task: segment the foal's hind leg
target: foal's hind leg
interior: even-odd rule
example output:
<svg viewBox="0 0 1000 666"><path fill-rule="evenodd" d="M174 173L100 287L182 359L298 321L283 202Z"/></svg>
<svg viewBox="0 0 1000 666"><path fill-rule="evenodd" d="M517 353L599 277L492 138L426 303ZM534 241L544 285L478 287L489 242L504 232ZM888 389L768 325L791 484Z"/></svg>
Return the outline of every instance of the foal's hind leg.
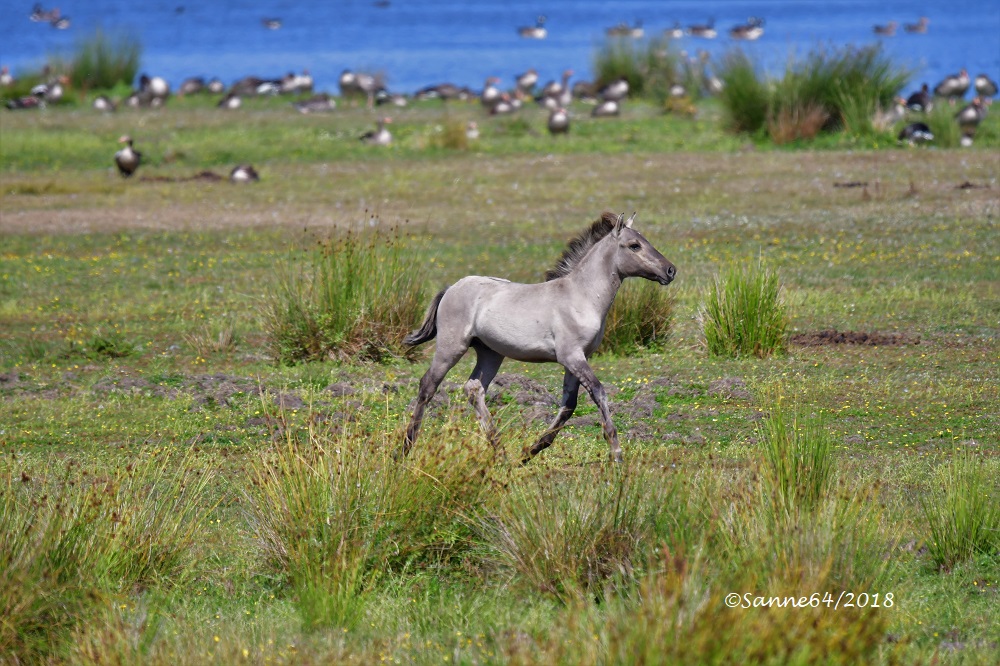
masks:
<svg viewBox="0 0 1000 666"><path fill-rule="evenodd" d="M497 448L500 443L497 430L485 402L486 390L496 375L505 357L475 340L472 345L477 354L477 362L465 387L469 400L476 412L482 429L492 447Z"/></svg>
<svg viewBox="0 0 1000 666"><path fill-rule="evenodd" d="M457 364L469 347L465 345L450 345L443 343L439 336L437 347L431 365L420 381L418 393L413 413L405 435L402 450L404 456L408 454L417 437L426 406L436 392L441 382L449 371Z"/></svg>
<svg viewBox="0 0 1000 666"><path fill-rule="evenodd" d="M530 447L525 446L522 452L522 464L529 462L531 458L550 446L566 422L574 413L577 403L580 382L577 377L567 370L564 376L563 394L558 413L548 428L534 445Z"/></svg>

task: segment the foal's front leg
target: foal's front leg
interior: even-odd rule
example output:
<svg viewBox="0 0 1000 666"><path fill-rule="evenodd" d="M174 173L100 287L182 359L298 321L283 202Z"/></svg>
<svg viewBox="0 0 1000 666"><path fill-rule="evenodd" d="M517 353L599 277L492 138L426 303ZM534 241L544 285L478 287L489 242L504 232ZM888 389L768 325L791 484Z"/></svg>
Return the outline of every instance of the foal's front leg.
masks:
<svg viewBox="0 0 1000 666"><path fill-rule="evenodd" d="M532 447L525 446L522 452L522 464L526 464L536 455L550 446L562 428L576 410L580 381L574 374L567 369L564 376L563 394L559 409L555 418L536 443Z"/></svg>
<svg viewBox="0 0 1000 666"><path fill-rule="evenodd" d="M622 462L622 453L619 443L616 429L611 417L605 390L582 353L568 359L563 363L567 370L577 377L582 385L588 392L598 408L602 425L604 436L608 443L610 457L613 462Z"/></svg>

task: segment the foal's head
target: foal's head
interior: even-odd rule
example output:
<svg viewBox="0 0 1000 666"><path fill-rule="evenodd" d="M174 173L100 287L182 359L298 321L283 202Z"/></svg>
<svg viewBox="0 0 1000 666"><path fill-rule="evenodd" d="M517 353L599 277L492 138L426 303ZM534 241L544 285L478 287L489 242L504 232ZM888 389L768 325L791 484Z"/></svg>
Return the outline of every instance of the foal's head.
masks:
<svg viewBox="0 0 1000 666"><path fill-rule="evenodd" d="M618 244L614 259L616 269L621 278L630 277L642 277L665 285L670 283L676 275L676 268L640 233L631 228L636 213L625 221L624 214L619 215L611 234L611 241Z"/></svg>

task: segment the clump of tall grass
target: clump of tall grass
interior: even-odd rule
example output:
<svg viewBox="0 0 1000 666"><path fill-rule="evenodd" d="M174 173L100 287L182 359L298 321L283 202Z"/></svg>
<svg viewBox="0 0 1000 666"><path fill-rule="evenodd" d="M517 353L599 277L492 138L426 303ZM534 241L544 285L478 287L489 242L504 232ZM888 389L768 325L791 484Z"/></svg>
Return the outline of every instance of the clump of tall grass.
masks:
<svg viewBox="0 0 1000 666"><path fill-rule="evenodd" d="M959 146L962 134L961 128L954 117L955 107L939 102L934 105L930 113L925 114L923 120L927 125L934 137L932 144L942 148L954 148Z"/></svg>
<svg viewBox="0 0 1000 666"><path fill-rule="evenodd" d="M605 331L601 346L602 351L617 354L630 354L642 349L656 350L661 348L668 339L672 329L674 308L676 303L675 292L650 281L642 280L631 280L623 284L607 317Z"/></svg>
<svg viewBox="0 0 1000 666"><path fill-rule="evenodd" d="M479 516L477 529L497 564L517 573L528 585L564 603L602 593L604 586L617 579L628 583L648 555L655 526L665 523L663 515L672 505L676 484L664 471L634 466L598 466L577 470L529 475L511 484L495 503Z"/></svg>
<svg viewBox="0 0 1000 666"><path fill-rule="evenodd" d="M630 96L641 97L650 97L662 103L669 97L669 89L674 84L684 82L684 73L681 66L682 58L666 39L656 39L645 41L612 38L607 40L594 56L595 85L598 89L614 81L624 78L628 82Z"/></svg>
<svg viewBox="0 0 1000 666"><path fill-rule="evenodd" d="M930 493L920 497L921 507L930 532L930 538L926 545L933 561L939 568L948 568L979 553L1000 554L1000 495L995 476L986 471L986 460L966 452L957 455L941 469Z"/></svg>
<svg viewBox="0 0 1000 666"><path fill-rule="evenodd" d="M58 650L72 628L105 604L107 596L127 593L159 583L177 583L192 572L199 530L214 506L205 496L215 474L195 468L190 457L179 461L144 450L138 461L107 475L95 476L72 466L59 473L43 464L34 469L21 461L9 461L0 472L0 533L4 534L0 556L0 652L33 662Z"/></svg>
<svg viewBox="0 0 1000 666"><path fill-rule="evenodd" d="M821 425L807 419L801 419L798 414L788 415L784 413L780 402L772 402L769 413L758 425L758 437L761 442L764 463L761 473L762 486L766 498L780 521L803 511L808 512L816 509L830 489L833 473L832 438Z"/></svg>
<svg viewBox="0 0 1000 666"><path fill-rule="evenodd" d="M776 143L813 138L820 132L848 127L854 132L871 130L870 121L878 109L889 108L898 92L909 81L910 73L896 65L882 53L880 46L860 47L847 46L834 50L816 49L803 59L790 61L782 77L776 80L767 80L749 58L739 50L731 52L724 58L720 76L725 86L721 95L730 126L736 131L753 133L766 126L771 137Z"/></svg>
<svg viewBox="0 0 1000 666"><path fill-rule="evenodd" d="M268 342L275 360L286 364L328 358L350 358L379 361L393 357L407 357L416 352L402 344L403 337L422 320L427 303L424 265L410 247L407 238L396 228L389 230L376 227L367 231L347 233L320 243L307 254L304 262L289 262L263 303L263 314Z"/></svg>
<svg viewBox="0 0 1000 666"><path fill-rule="evenodd" d="M467 124L459 119L447 119L441 127L435 129L430 141L430 146L452 150L468 150L470 143L467 132Z"/></svg>
<svg viewBox="0 0 1000 666"><path fill-rule="evenodd" d="M709 353L716 356L735 357L752 355L762 358L784 351L786 342L787 316L777 272L757 261L729 267L721 276L717 276L699 313L704 343Z"/></svg>
<svg viewBox="0 0 1000 666"><path fill-rule="evenodd" d="M288 585L304 623L308 628L354 626L366 607L367 596L381 576L392 570L401 570L418 561L429 563L453 556L470 542L463 517L477 506L489 485L488 478L495 452L454 432L433 440L434 444L416 449L403 461L393 455L399 450L382 435L366 435L350 427L337 434L310 429L296 430L285 423L285 437L252 463L254 486L247 494L247 519L251 534L272 568Z"/></svg>
<svg viewBox="0 0 1000 666"><path fill-rule="evenodd" d="M107 33L98 27L93 33L80 39L67 65L68 75L74 88L84 91L94 89L110 89L121 83L131 85L139 70L142 52L142 44L135 35L124 32Z"/></svg>

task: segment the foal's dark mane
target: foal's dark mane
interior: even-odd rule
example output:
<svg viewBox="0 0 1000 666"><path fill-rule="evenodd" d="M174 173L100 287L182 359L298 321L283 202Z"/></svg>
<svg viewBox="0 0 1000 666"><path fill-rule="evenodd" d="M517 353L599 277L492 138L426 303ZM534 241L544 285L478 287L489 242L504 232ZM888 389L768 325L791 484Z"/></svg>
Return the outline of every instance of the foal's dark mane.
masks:
<svg viewBox="0 0 1000 666"><path fill-rule="evenodd" d="M605 211L599 219L570 242L555 266L545 273L545 280L549 281L569 274L577 263L581 260L594 245L610 233L614 228L619 216L613 212Z"/></svg>

